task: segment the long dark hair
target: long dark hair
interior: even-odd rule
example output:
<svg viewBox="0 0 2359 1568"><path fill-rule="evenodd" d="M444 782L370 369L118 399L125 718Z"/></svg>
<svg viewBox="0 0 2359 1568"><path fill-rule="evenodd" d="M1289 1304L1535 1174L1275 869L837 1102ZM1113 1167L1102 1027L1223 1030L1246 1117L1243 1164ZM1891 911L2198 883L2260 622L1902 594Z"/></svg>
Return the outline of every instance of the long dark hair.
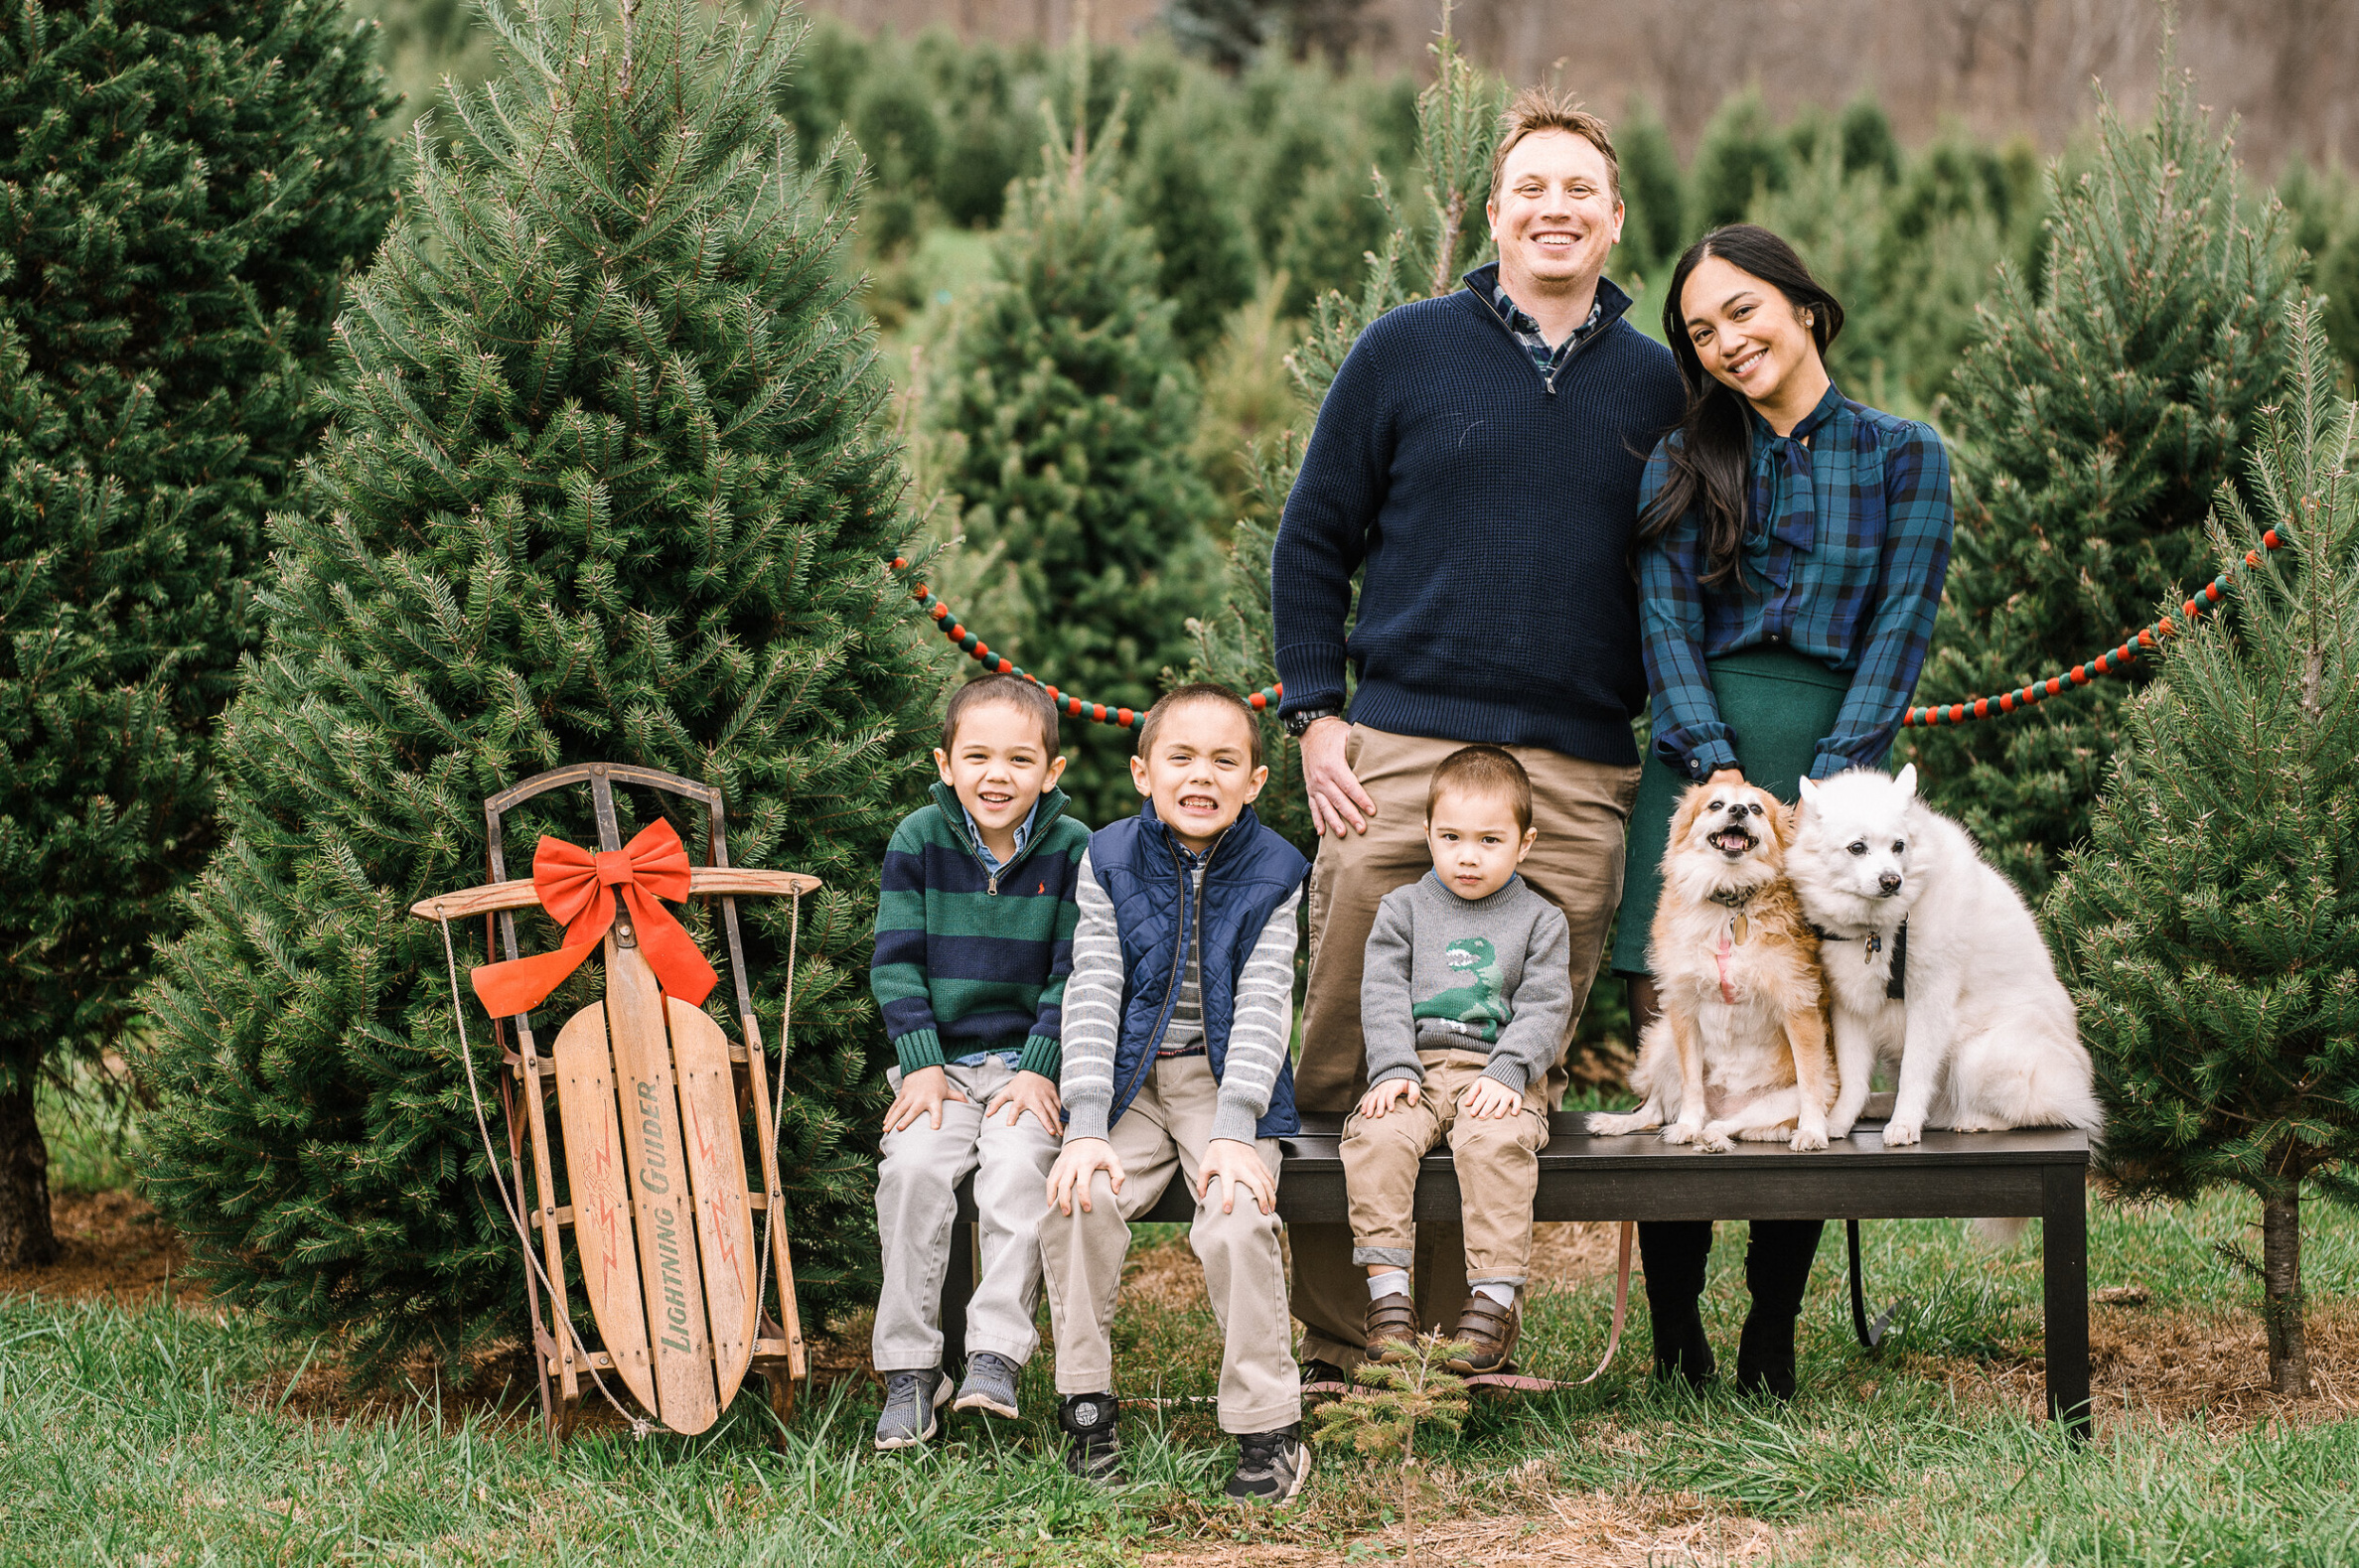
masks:
<svg viewBox="0 0 2359 1568"><path fill-rule="evenodd" d="M1633 548L1644 549L1693 508L1699 514L1707 568L1700 581L1711 587L1738 580L1750 458L1750 436L1742 396L1707 373L1688 334L1680 303L1688 280L1701 261L1715 256L1778 290L1795 309L1811 313L1810 332L1822 356L1842 330L1843 310L1786 239L1759 225L1739 223L1715 228L1687 249L1672 272L1663 309L1665 333L1690 394L1675 440L1668 448L1672 476L1640 517Z"/></svg>

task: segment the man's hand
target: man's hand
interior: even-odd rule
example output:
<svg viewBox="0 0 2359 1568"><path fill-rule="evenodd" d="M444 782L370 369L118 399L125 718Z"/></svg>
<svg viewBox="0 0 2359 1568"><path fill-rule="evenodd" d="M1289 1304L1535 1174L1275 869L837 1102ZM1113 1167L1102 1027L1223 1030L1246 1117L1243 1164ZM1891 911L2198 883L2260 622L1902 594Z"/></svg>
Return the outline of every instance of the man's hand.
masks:
<svg viewBox="0 0 2359 1568"><path fill-rule="evenodd" d="M1316 720L1299 740L1304 781L1315 830L1323 835L1330 832L1341 838L1348 832L1366 833L1366 818L1378 813L1374 802L1364 789L1344 759L1351 726L1337 715Z"/></svg>
<svg viewBox="0 0 2359 1568"><path fill-rule="evenodd" d="M912 1125L922 1116L930 1116L932 1129L938 1131L942 1128L944 1105L949 1102L967 1103L965 1096L950 1088L944 1068L931 1066L905 1073L885 1118L885 1132L896 1133Z"/></svg>
<svg viewBox="0 0 2359 1568"><path fill-rule="evenodd" d="M1496 1078L1485 1075L1477 1077L1459 1099L1462 1114L1474 1119L1502 1119L1512 1115L1522 1108L1524 1096Z"/></svg>
<svg viewBox="0 0 2359 1568"><path fill-rule="evenodd" d="M1274 1211L1275 1183L1253 1143L1229 1139L1216 1139L1208 1142L1195 1194L1199 1202L1205 1202L1215 1180L1226 1182L1221 1212L1232 1214L1240 1187L1253 1198L1264 1215Z"/></svg>
<svg viewBox="0 0 2359 1568"><path fill-rule="evenodd" d="M1092 1193L1096 1172L1107 1172L1111 1191L1118 1196L1126 1177L1122 1167L1109 1142L1101 1138L1067 1139L1047 1180L1048 1201L1064 1214L1072 1215L1077 1197L1083 1212L1094 1212Z"/></svg>
<svg viewBox="0 0 2359 1568"><path fill-rule="evenodd" d="M1019 1071L988 1104L985 1113L985 1121L995 1118L1002 1107L1010 1107L1006 1125L1015 1126L1026 1111L1032 1113L1043 1128L1053 1134L1061 1133L1063 1123L1058 1085L1045 1075L1031 1070Z"/></svg>
<svg viewBox="0 0 2359 1568"><path fill-rule="evenodd" d="M1409 1105L1418 1104L1421 1098L1421 1085L1418 1080L1406 1078L1393 1078L1371 1087L1359 1101L1358 1112L1365 1119L1381 1119L1395 1103L1404 1101Z"/></svg>

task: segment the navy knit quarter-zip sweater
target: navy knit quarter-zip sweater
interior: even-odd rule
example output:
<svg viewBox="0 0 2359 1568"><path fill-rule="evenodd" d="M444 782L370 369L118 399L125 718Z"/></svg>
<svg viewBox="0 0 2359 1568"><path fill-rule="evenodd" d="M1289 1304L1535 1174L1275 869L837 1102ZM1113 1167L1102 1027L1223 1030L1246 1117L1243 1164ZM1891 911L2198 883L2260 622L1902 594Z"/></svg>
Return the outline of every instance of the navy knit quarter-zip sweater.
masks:
<svg viewBox="0 0 2359 1568"><path fill-rule="evenodd" d="M1493 303L1496 263L1468 273L1466 289L1394 309L1362 334L1330 388L1284 512L1272 560L1272 608L1283 712L1344 705L1347 658L1359 675L1349 717L1381 730L1432 739L1538 746L1612 766L1639 762L1629 727L1647 694L1629 550L1646 457L1682 414L1685 392L1673 356L1622 319L1631 301L1609 281L1598 282L1605 321L1546 379ZM1356 620L1346 638L1354 572L1365 566Z"/></svg>

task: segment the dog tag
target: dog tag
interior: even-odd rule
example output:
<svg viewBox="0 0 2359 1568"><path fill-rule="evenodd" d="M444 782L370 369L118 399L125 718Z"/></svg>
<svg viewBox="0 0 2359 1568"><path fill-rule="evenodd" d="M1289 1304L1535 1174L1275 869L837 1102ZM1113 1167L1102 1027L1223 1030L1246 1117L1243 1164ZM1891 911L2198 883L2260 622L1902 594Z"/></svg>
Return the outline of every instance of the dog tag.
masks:
<svg viewBox="0 0 2359 1568"><path fill-rule="evenodd" d="M1740 913L1734 917L1732 924L1733 940L1737 944L1743 944L1747 938L1749 927L1747 918L1744 914Z"/></svg>

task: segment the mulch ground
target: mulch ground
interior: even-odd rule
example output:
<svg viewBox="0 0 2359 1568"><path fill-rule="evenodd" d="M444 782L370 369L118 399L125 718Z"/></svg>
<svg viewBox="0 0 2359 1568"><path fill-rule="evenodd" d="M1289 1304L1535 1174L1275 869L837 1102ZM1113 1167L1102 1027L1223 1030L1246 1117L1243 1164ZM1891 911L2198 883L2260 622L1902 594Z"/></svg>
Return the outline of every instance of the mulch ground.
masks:
<svg viewBox="0 0 2359 1568"><path fill-rule="evenodd" d="M124 1190L94 1194L60 1194L52 1199L52 1222L63 1248L59 1261L41 1269L0 1269L0 1295L33 1294L74 1299L110 1298L126 1303L142 1301L167 1288L183 1304L203 1300L202 1285L188 1277L187 1254L180 1237L145 1201Z"/></svg>

